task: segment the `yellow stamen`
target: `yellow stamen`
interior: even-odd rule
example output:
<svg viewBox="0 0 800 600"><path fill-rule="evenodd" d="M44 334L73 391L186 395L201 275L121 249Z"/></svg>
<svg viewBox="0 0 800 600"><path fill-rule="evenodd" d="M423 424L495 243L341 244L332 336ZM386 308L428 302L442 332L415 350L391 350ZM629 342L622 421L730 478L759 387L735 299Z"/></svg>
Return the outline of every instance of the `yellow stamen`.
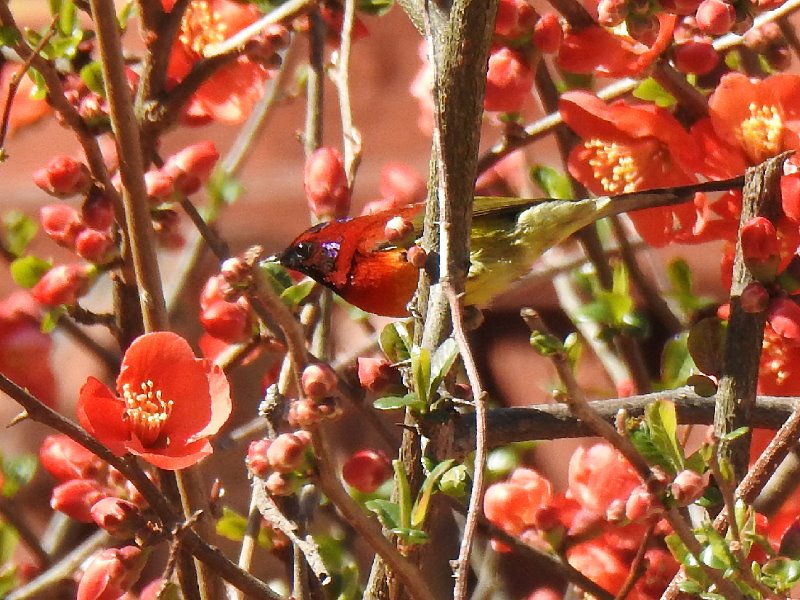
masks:
<svg viewBox="0 0 800 600"><path fill-rule="evenodd" d="M754 103L750 103L749 108L750 116L742 121L737 132L737 136L751 162L758 163L781 152L784 123L778 107L763 105L759 106Z"/></svg>
<svg viewBox="0 0 800 600"><path fill-rule="evenodd" d="M218 12L212 10L209 0L192 0L183 17L179 38L181 42L199 55L203 55L203 50L207 45L218 44L225 40L228 28L228 24L221 20Z"/></svg>
<svg viewBox="0 0 800 600"><path fill-rule="evenodd" d="M636 191L642 180L635 158L628 147L612 142L608 142L597 139L592 139L585 142L584 146L594 154L588 162L592 169L595 178L609 194L616 194Z"/></svg>
<svg viewBox="0 0 800 600"><path fill-rule="evenodd" d="M170 400L165 401L160 390L155 389L152 381L149 380L141 383L141 391L135 392L128 383L123 386L123 396L126 406L124 417L128 422L132 430L145 446L152 444L160 437L163 426L172 412L174 402Z"/></svg>

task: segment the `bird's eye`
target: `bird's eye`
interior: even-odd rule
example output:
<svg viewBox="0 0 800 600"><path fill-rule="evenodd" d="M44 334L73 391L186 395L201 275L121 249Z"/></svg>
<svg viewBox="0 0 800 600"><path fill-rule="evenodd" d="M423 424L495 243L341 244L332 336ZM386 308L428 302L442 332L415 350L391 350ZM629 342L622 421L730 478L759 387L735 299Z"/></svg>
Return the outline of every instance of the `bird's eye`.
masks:
<svg viewBox="0 0 800 600"><path fill-rule="evenodd" d="M308 242L299 242L295 247L295 252L299 259L303 261L309 260L311 258L313 251L313 244Z"/></svg>

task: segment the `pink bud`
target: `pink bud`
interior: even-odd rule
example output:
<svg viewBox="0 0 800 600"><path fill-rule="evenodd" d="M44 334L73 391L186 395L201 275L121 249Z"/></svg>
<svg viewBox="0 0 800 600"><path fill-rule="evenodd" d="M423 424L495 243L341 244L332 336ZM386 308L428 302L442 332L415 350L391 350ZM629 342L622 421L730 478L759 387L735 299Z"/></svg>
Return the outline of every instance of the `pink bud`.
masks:
<svg viewBox="0 0 800 600"><path fill-rule="evenodd" d="M424 268L427 262L428 257L426 251L421 247L413 244L406 252L406 260L411 264L418 269Z"/></svg>
<svg viewBox="0 0 800 600"><path fill-rule="evenodd" d="M695 471L689 470L684 470L676 475L670 487L672 495L680 506L685 506L693 502L702 495L707 485L706 478Z"/></svg>
<svg viewBox="0 0 800 600"><path fill-rule="evenodd" d="M97 525L113 535L120 537L131 537L141 525L141 514L139 508L131 502L115 497L107 497L98 501L91 507L90 512L91 517Z"/></svg>
<svg viewBox="0 0 800 600"><path fill-rule="evenodd" d="M324 147L316 150L306 161L304 176L304 187L310 211L320 220L327 220L346 216L349 211L351 193L349 189L341 155L338 150L328 147Z"/></svg>
<svg viewBox="0 0 800 600"><path fill-rule="evenodd" d="M185 148L169 158L162 169L163 173L173 180L175 189L181 193L187 195L195 193L205 181L207 181L215 165L219 158L219 154L213 142L205 141Z"/></svg>
<svg viewBox="0 0 800 600"><path fill-rule="evenodd" d="M399 216L394 216L385 224L384 234L387 241L395 246L404 247L408 245L415 240L415 233L414 224L410 221Z"/></svg>
<svg viewBox="0 0 800 600"><path fill-rule="evenodd" d="M32 297L41 305L52 307L63 305L74 305L78 298L82 296L88 291L92 278L93 269L89 265L81 264L70 264L57 266L48 271L34 286L31 290Z"/></svg>
<svg viewBox="0 0 800 600"><path fill-rule="evenodd" d="M111 227L114 222L114 214L113 207L110 200L101 193L98 188L93 188L82 207L82 216L87 226L97 230L104 231Z"/></svg>
<svg viewBox="0 0 800 600"><path fill-rule="evenodd" d="M754 217L741 227L741 241L743 257L747 265L756 277L762 281L771 279L775 276L780 260L780 242L775 227L770 220L764 217Z"/></svg>
<svg viewBox="0 0 800 600"><path fill-rule="evenodd" d="M271 466L267 455L267 451L272 443L270 439L263 438L258 440L253 441L249 444L246 458L246 462L249 469L255 476L263 478L271 471Z"/></svg>
<svg viewBox="0 0 800 600"><path fill-rule="evenodd" d="M76 600L118 600L129 590L138 579L145 564L146 558L140 549L134 546L128 546L120 549L108 549L98 552L85 569L78 586Z"/></svg>
<svg viewBox="0 0 800 600"><path fill-rule="evenodd" d="M352 487L365 494L373 493L387 480L391 477L393 471L390 461L383 452L369 449L364 449L354 453L346 460L342 468L342 474L345 481Z"/></svg>
<svg viewBox="0 0 800 600"><path fill-rule="evenodd" d="M424 200L427 194L427 185L425 181L414 169L403 163L388 163L381 168L379 190L382 197L391 202L393 206L399 206L419 201Z"/></svg>
<svg viewBox="0 0 800 600"><path fill-rule="evenodd" d="M304 437L299 437L292 433L285 433L280 435L272 441L266 452L270 466L276 471L280 473L286 473L297 470L302 466L305 461L305 456L309 443L309 439Z"/></svg>
<svg viewBox="0 0 800 600"><path fill-rule="evenodd" d="M764 285L759 282L751 282L743 291L740 298L740 302L743 310L748 313L759 313L765 310L768 306L770 297L768 292Z"/></svg>
<svg viewBox="0 0 800 600"><path fill-rule="evenodd" d="M42 443L39 450L39 460L43 467L58 480L63 482L73 479L79 479L92 478L102 470L104 464L102 460L72 439L63 434L54 434L48 436Z"/></svg>
<svg viewBox="0 0 800 600"><path fill-rule="evenodd" d="M533 81L533 71L529 62L522 55L507 47L501 47L493 50L489 59L484 105L485 110L503 112L518 112L527 98L531 97Z"/></svg>
<svg viewBox="0 0 800 600"><path fill-rule="evenodd" d="M161 170L151 170L144 174L146 190L151 203L157 205L169 199L175 193L175 180L173 177ZM179 178L184 176L180 174Z"/></svg>
<svg viewBox="0 0 800 600"><path fill-rule="evenodd" d="M291 426L301 428L308 428L316 425L324 418L317 407L317 403L308 399L298 399L291 403L287 417L287 421Z"/></svg>
<svg viewBox="0 0 800 600"><path fill-rule="evenodd" d="M59 155L50 160L46 166L35 171L33 175L34 183L46 192L57 197L68 197L88 191L92 182L91 176L87 167L81 162L71 157L64 155Z"/></svg>
<svg viewBox="0 0 800 600"><path fill-rule="evenodd" d="M513 40L529 34L536 20L536 12L530 3L526 0L499 0L497 8L497 13L495 25L495 34L499 36Z"/></svg>
<svg viewBox="0 0 800 600"><path fill-rule="evenodd" d="M534 46L545 54L552 54L557 53L563 40L563 30L557 14L555 13L546 13L539 19L534 28L533 39Z"/></svg>
<svg viewBox="0 0 800 600"><path fill-rule="evenodd" d="M200 320L204 329L212 336L231 344L242 342L249 337L251 326L250 313L239 304L220 300L211 304L200 313Z"/></svg>
<svg viewBox="0 0 800 600"><path fill-rule="evenodd" d="M87 228L82 231L75 240L75 252L82 258L92 263L101 264L108 262L113 254L115 249L113 240L110 234L95 229Z"/></svg>
<svg viewBox="0 0 800 600"><path fill-rule="evenodd" d="M95 503L104 498L112 495L112 491L107 487L94 480L88 479L71 479L55 487L52 492L50 504L53 509L59 511L76 520L88 523L92 522L91 508Z"/></svg>
<svg viewBox="0 0 800 600"><path fill-rule="evenodd" d="M800 307L792 300L786 297L779 297L772 300L769 305L767 318L770 325L776 334L792 345L800 345Z"/></svg>
<svg viewBox="0 0 800 600"><path fill-rule="evenodd" d="M698 7L696 14L697 27L704 33L711 35L722 35L729 32L736 20L735 10L732 4L727 3L722 0L703 0Z"/></svg>
<svg viewBox="0 0 800 600"><path fill-rule="evenodd" d="M336 372L328 365L324 363L317 363L309 365L305 368L301 377L301 383L304 393L311 398L316 399L331 395L335 391L338 384L338 378Z"/></svg>
<svg viewBox="0 0 800 600"><path fill-rule="evenodd" d="M299 486L300 480L291 473L272 472L265 480L265 487L270 494L276 496L287 496L293 493Z"/></svg>
<svg viewBox="0 0 800 600"><path fill-rule="evenodd" d="M398 386L401 382L401 377L397 368L393 367L388 360L381 358L372 358L360 357L357 359L358 371L358 377L360 385L368 391L380 393L390 387Z"/></svg>
<svg viewBox="0 0 800 600"><path fill-rule="evenodd" d="M45 206L40 209L40 222L46 234L60 246L72 249L75 243L76 237L86 226L80 214L73 208L64 204L55 204Z"/></svg>
<svg viewBox="0 0 800 600"><path fill-rule="evenodd" d="M719 55L709 40L690 40L675 47L673 56L676 68L681 72L702 75L709 73L716 67L719 61Z"/></svg>
<svg viewBox="0 0 800 600"><path fill-rule="evenodd" d="M660 504L653 495L649 492L645 486L639 486L632 491L625 504L625 516L631 521L641 521L649 518L660 510Z"/></svg>

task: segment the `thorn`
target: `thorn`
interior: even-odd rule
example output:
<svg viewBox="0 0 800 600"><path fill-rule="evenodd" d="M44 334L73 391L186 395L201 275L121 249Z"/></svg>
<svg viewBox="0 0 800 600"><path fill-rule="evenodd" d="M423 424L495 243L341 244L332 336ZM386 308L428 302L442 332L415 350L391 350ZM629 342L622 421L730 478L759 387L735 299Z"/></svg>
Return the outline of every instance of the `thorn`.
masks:
<svg viewBox="0 0 800 600"><path fill-rule="evenodd" d="M10 428L14 426L28 418L29 418L29 413L26 411L22 411L14 417L11 420L7 425L6 428Z"/></svg>

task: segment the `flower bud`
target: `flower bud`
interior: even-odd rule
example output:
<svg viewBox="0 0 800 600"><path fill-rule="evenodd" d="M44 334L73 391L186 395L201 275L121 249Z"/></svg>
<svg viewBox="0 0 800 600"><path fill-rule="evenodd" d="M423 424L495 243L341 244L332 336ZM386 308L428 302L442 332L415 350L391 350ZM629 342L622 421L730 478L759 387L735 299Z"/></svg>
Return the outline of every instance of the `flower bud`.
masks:
<svg viewBox="0 0 800 600"><path fill-rule="evenodd" d="M732 4L727 3L722 0L703 0L698 7L696 14L696 20L698 28L704 33L715 36L722 35L730 31L736 20L735 10Z"/></svg>
<svg viewBox="0 0 800 600"><path fill-rule="evenodd" d="M707 485L706 478L695 471L686 469L676 475L670 487L672 495L680 506L685 506L697 500L703 493Z"/></svg>
<svg viewBox="0 0 800 600"><path fill-rule="evenodd" d="M383 358L378 358L358 357L357 362L359 383L365 389L371 392L378 393L385 391L389 388L399 387L401 383L401 376L399 370L391 365L389 361Z"/></svg>
<svg viewBox="0 0 800 600"><path fill-rule="evenodd" d="M231 344L242 342L248 338L251 330L251 321L249 311L239 304L220 300L211 304L200 313L200 320L205 331L214 337Z"/></svg>
<svg viewBox="0 0 800 600"><path fill-rule="evenodd" d="M101 264L108 262L113 255L115 250L113 239L109 233L99 231L95 229L87 228L82 231L75 240L75 252L82 258L92 263Z"/></svg>
<svg viewBox="0 0 800 600"><path fill-rule="evenodd" d="M222 264L220 268L220 274L226 283L232 286L237 286L246 285L251 275L251 268L243 258L238 256L226 259Z"/></svg>
<svg viewBox="0 0 800 600"><path fill-rule="evenodd" d="M74 479L87 479L95 477L102 469L104 464L102 460L72 439L64 434L54 434L48 436L42 443L39 450L39 460L43 467L58 480L62 482Z"/></svg>
<svg viewBox="0 0 800 600"><path fill-rule="evenodd" d="M777 43L785 43L785 39L777 23L773 22L767 22L746 32L743 39L745 46L758 53L763 54L767 52L768 48Z"/></svg>
<svg viewBox="0 0 800 600"><path fill-rule="evenodd" d="M59 511L76 520L88 523L93 521L90 510L95 503L104 498L112 495L111 489L94 480L88 479L71 479L55 487L52 492L50 504L53 509Z"/></svg>
<svg viewBox="0 0 800 600"><path fill-rule="evenodd" d="M253 441L249 443L246 459L246 463L251 473L257 477L264 478L271 470L271 466L267 455L267 451L272 443L270 439L263 438L258 440Z"/></svg>
<svg viewBox="0 0 800 600"><path fill-rule="evenodd" d="M665 10L673 14L684 16L694 15L701 0L660 0L661 7ZM676 42L680 43L676 36Z"/></svg>
<svg viewBox="0 0 800 600"><path fill-rule="evenodd" d="M324 363L309 364L302 373L301 380L302 389L307 396L314 399L322 398L331 394L335 391L338 384L338 377L333 368Z"/></svg>
<svg viewBox="0 0 800 600"><path fill-rule="evenodd" d="M51 307L62 305L72 305L76 303L77 299L85 294L88 290L92 280L94 269L86 264L73 264L56 266L43 275L31 290L32 297L41 305Z"/></svg>
<svg viewBox="0 0 800 600"><path fill-rule="evenodd" d="M511 40L515 40L529 34L536 20L536 13L532 5L526 0L499 0L497 7L497 12L495 24L495 35Z"/></svg>
<svg viewBox="0 0 800 600"><path fill-rule="evenodd" d="M161 170L166 175L173 180L175 189L182 194L190 195L198 191L203 183L207 181L219 158L219 154L213 142L209 141L204 141L185 148L169 158Z"/></svg>
<svg viewBox="0 0 800 600"><path fill-rule="evenodd" d="M625 516L631 521L641 521L647 519L652 516L660 510L660 505L652 493L649 492L645 486L639 486L632 491L625 504Z"/></svg>
<svg viewBox="0 0 800 600"><path fill-rule="evenodd" d="M147 194L151 204L157 205L170 199L175 191L175 179L161 170L152 170L145 173L144 177Z"/></svg>
<svg viewBox="0 0 800 600"><path fill-rule="evenodd" d="M534 28L533 39L533 43L538 50L545 54L556 54L560 48L564 36L562 27L559 19L557 13L545 13L537 22Z"/></svg>
<svg viewBox="0 0 800 600"><path fill-rule="evenodd" d="M533 83L533 71L529 62L522 55L507 47L502 47L493 49L489 59L484 103L485 111L510 112L518 112L521 108L526 99L530 97Z"/></svg>
<svg viewBox="0 0 800 600"><path fill-rule="evenodd" d="M346 216L349 212L351 195L341 155L338 150L328 147L318 149L308 157L305 165L304 180L304 187L310 211L320 220L328 220Z"/></svg>
<svg viewBox="0 0 800 600"><path fill-rule="evenodd" d="M743 291L740 298L740 302L743 310L747 313L759 313L765 311L769 303L770 296L764 285L759 282L751 282Z"/></svg>
<svg viewBox="0 0 800 600"><path fill-rule="evenodd" d="M767 317L769 324L776 334L792 345L800 345L800 306L791 299L784 297L779 297L772 300L769 305Z"/></svg>
<svg viewBox="0 0 800 600"><path fill-rule="evenodd" d="M71 249L74 247L75 241L78 235L86 226L80 214L73 208L64 204L55 204L45 206L40 209L40 221L43 229L48 236L60 246Z"/></svg>
<svg viewBox="0 0 800 600"><path fill-rule="evenodd" d="M298 436L292 433L283 433L273 440L266 451L268 461L271 467L276 471L280 473L287 473L297 470L304 464L306 452L310 440L303 436Z"/></svg>
<svg viewBox="0 0 800 600"><path fill-rule="evenodd" d="M128 546L120 549L113 548L100 551L91 560L85 569L78 586L76 600L116 600L122 597L133 585L137 581L146 562L146 558L140 549L134 546Z"/></svg>
<svg viewBox="0 0 800 600"><path fill-rule="evenodd" d="M709 40L691 40L675 46L673 53L674 62L677 69L683 73L702 75L709 73L716 67L719 61L719 55Z"/></svg>
<svg viewBox="0 0 800 600"><path fill-rule="evenodd" d="M90 508L90 516L97 525L111 534L120 537L131 537L137 530L142 522L140 510L134 503L116 497L107 497L98 501Z"/></svg>
<svg viewBox="0 0 800 600"><path fill-rule="evenodd" d="M115 217L112 204L110 200L100 192L99 188L93 188L84 202L81 211L83 220L88 227L102 231L109 229L114 222Z"/></svg>
<svg viewBox="0 0 800 600"><path fill-rule="evenodd" d="M287 420L291 426L301 428L308 428L316 425L324 418L319 410L316 402L308 399L298 399L291 403L288 411Z"/></svg>
<svg viewBox="0 0 800 600"><path fill-rule="evenodd" d="M383 199L388 200L394 207L424 200L427 194L427 185L425 181L414 169L403 163L388 163L383 166L380 172L379 191Z"/></svg>
<svg viewBox="0 0 800 600"><path fill-rule="evenodd" d="M273 472L265 479L265 488L271 495L278 496L287 496L291 494L299 488L301 479L290 473Z"/></svg>
<svg viewBox="0 0 800 600"><path fill-rule="evenodd" d="M367 494L375 492L383 483L391 477L393 471L390 461L383 452L369 449L363 449L352 454L345 462L342 468L342 474L345 481L359 492Z"/></svg>
<svg viewBox="0 0 800 600"><path fill-rule="evenodd" d="M406 260L418 269L424 268L427 262L428 257L426 251L421 247L417 245L413 245L406 251Z"/></svg>
<svg viewBox="0 0 800 600"><path fill-rule="evenodd" d="M764 217L754 217L742 226L741 233L741 241L743 257L747 266L759 280L768 281L774 278L780 261L780 242L775 227L770 220Z"/></svg>
<svg viewBox="0 0 800 600"><path fill-rule="evenodd" d="M55 156L45 167L36 170L33 174L34 183L47 193L60 198L73 196L88 191L92 183L92 179L88 168L81 162L71 157L64 155Z"/></svg>

